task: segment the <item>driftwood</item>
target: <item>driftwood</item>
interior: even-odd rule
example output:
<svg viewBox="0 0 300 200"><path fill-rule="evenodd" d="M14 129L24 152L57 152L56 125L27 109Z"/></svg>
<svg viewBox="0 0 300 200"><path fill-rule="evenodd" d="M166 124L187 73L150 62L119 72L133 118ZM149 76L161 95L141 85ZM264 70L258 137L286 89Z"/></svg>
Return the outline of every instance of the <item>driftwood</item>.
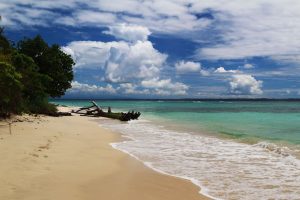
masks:
<svg viewBox="0 0 300 200"><path fill-rule="evenodd" d="M102 108L96 104L97 103L93 101L90 103L94 104L92 106L84 107L77 109L79 110L73 111L73 113L77 113L82 115L82 116L101 117L105 117L113 119L118 119L122 121L125 121L134 120L138 119L141 114L140 112L128 111L130 112L124 113L122 112L118 113L114 113L112 112L110 107L108 107L108 111L106 112L104 112Z"/></svg>

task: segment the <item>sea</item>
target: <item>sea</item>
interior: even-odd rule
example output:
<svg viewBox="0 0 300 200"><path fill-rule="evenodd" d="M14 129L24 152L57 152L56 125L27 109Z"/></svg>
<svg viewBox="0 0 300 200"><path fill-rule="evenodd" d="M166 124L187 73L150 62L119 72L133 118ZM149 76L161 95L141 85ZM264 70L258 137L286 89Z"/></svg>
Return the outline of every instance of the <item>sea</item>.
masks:
<svg viewBox="0 0 300 200"><path fill-rule="evenodd" d="M241 199L245 200L272 199L300 200L300 101L260 101L212 100L208 101L202 100L175 101L161 100L97 100L97 104L105 110L110 106L112 111L125 112L132 110L138 111L142 113L141 117L137 120L126 122L121 122L109 119L99 120L99 126L118 132L126 139L121 142L111 144L114 148L124 152L143 162L147 166L161 173L190 180L199 187L199 192L214 199ZM51 100L57 104L71 106L85 106L90 105L90 100Z"/></svg>

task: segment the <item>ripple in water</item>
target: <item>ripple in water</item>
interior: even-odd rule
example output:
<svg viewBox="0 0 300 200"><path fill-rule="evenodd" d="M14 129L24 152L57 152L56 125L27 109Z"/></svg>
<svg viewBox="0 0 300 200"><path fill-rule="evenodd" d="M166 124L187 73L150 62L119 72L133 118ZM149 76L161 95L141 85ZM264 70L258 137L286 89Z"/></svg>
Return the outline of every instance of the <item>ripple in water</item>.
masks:
<svg viewBox="0 0 300 200"><path fill-rule="evenodd" d="M144 162L144 163L158 171L183 178L189 179L202 188L201 193L217 198L224 199L287 199L291 200L300 198L300 161L287 153L271 144L265 143L261 143L254 145L239 143L232 141L181 132L170 131L154 125L146 121L130 123L121 124L109 123L103 125L121 133L132 140L122 142L113 144L114 147L128 153Z"/></svg>

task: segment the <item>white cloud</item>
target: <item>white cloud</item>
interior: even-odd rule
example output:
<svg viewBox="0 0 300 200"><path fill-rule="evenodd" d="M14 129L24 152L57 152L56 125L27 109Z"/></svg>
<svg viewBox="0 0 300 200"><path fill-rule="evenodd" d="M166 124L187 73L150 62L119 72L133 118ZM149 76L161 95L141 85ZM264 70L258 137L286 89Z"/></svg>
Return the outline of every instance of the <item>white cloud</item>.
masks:
<svg viewBox="0 0 300 200"><path fill-rule="evenodd" d="M170 91L159 89L155 89L155 93L153 93L159 96L170 96L172 93Z"/></svg>
<svg viewBox="0 0 300 200"><path fill-rule="evenodd" d="M215 72L211 75L215 77L216 77L220 80L221 77L223 81L225 81L229 83L229 91L228 95L233 97L236 95L249 95L247 96L255 95L259 95L263 94L262 87L263 82L259 80L256 80L253 76L249 74L245 74L244 72L237 70L227 70L223 67L218 67L218 68L213 71Z"/></svg>
<svg viewBox="0 0 300 200"><path fill-rule="evenodd" d="M77 19L82 23L89 23L93 24L97 23L104 24L112 23L116 21L116 17L114 14L110 13L95 12L86 10L84 10L77 13Z"/></svg>
<svg viewBox="0 0 300 200"><path fill-rule="evenodd" d="M220 67L218 68L213 72L218 73L226 73L227 72L224 67Z"/></svg>
<svg viewBox="0 0 300 200"><path fill-rule="evenodd" d="M4 28L20 29L24 27L25 26L37 26L46 27L50 24L45 22L50 21L60 16L58 13L45 9L36 8L34 7L32 8L15 6L15 5L9 2L7 3L3 2L0 6L0 11L2 19L0 24L6 27Z"/></svg>
<svg viewBox="0 0 300 200"><path fill-rule="evenodd" d="M7 29L40 26L70 25L77 28L84 27L109 27L108 33L127 41L112 42L76 41L64 47L64 51L71 54L75 59L77 68L98 68L105 72L106 80L113 82L121 82L130 80L144 81L151 80L155 77L159 77L158 81L167 79L169 77L161 78L160 74L166 60L167 55L161 53L154 48L152 43L147 40L150 33L159 34L169 34L188 38L196 42L203 41L207 43L197 50L198 58L215 60L226 59L242 59L260 56L270 58L278 62L300 64L300 34L300 4L298 0L253 0L249 1L233 0L205 0L201 1L191 0L154 0L150 1L118 0L85 0L70 0L66 1L52 0L37 1L33 0L2 0L0 4L1 22ZM235 74L245 75L235 70L220 69L216 69L215 75L230 77ZM289 67L288 75L298 76L299 67ZM214 71L204 71L200 65L199 73L205 75L214 74ZM285 70L281 68L276 71L277 75L288 74ZM240 70L251 69L250 65L244 65ZM196 69L187 67L181 71L191 71ZM145 50L145 54L139 53L138 49ZM206 14L210 17L199 17L200 15L205 16ZM266 72L259 71L260 75ZM140 42L135 44L136 40Z"/></svg>
<svg viewBox="0 0 300 200"><path fill-rule="evenodd" d="M187 94L188 86L182 83L177 82L173 83L170 79L164 79L162 80L158 78L154 78L154 79L147 80L143 80L139 85L131 83L124 83L120 84L119 91L125 94L131 94L146 95L167 96L176 96L185 95Z"/></svg>
<svg viewBox="0 0 300 200"><path fill-rule="evenodd" d="M227 70L223 67L218 67L214 72L214 74L223 77L224 80L229 82L229 94L234 95L259 95L263 93L262 88L262 83L264 82L255 79L252 75L246 74L245 75L242 71L236 70Z"/></svg>
<svg viewBox="0 0 300 200"><path fill-rule="evenodd" d="M72 15L66 15L55 18L53 22L56 24L72 26L76 26L76 27L80 26L85 27L89 26L96 27L101 27L116 23L117 21L117 17L115 14L111 13L94 11L95 10L84 10L78 9L73 12Z"/></svg>
<svg viewBox="0 0 300 200"><path fill-rule="evenodd" d="M0 11L4 18L3 22L7 25L18 27L25 25L30 26L40 26L44 24L64 24L78 27L79 26L103 27L112 24L119 24L123 23L132 24L137 24L159 33L172 33L177 32L186 33L192 31L201 30L210 25L212 20L205 18L199 19L190 9L189 4L193 4L193 0L186 1L186 2L178 0L167 0L163 1L157 0L150 1L118 0L106 1L108 0L70 0L66 1L54 0L45 0L41 1L31 0L2 0L0 7ZM29 10L40 10L42 14L38 16L30 16L30 12L21 12L25 7ZM63 13L56 11L59 10L68 11ZM50 17L47 13L56 14ZM22 21L21 14L24 20ZM15 15L20 14L20 16Z"/></svg>
<svg viewBox="0 0 300 200"><path fill-rule="evenodd" d="M150 90L148 89L144 89L140 90L136 88L139 87L131 83L122 83L124 84L120 84L120 88L123 89L123 93L128 94L151 94Z"/></svg>
<svg viewBox="0 0 300 200"><path fill-rule="evenodd" d="M201 63L197 62L189 61L183 61L183 60L176 63L175 64L175 69L177 73L181 73L182 74L187 73L191 73L196 72L200 73L200 75L204 76L208 76L210 75L210 71L208 70L202 69Z"/></svg>
<svg viewBox="0 0 300 200"><path fill-rule="evenodd" d="M200 70L201 68L201 64L199 63L189 61L185 62L186 61L180 61L175 64L175 68L177 72L183 73L190 72L196 72Z"/></svg>
<svg viewBox="0 0 300 200"><path fill-rule="evenodd" d="M107 42L107 43L99 41L73 41L66 46L62 47L62 50L66 53L72 56L76 63L75 68L104 68L105 62L109 59L110 55L110 49L113 48L120 49L124 51L128 51L128 44L125 42L119 41L121 42Z"/></svg>
<svg viewBox="0 0 300 200"><path fill-rule="evenodd" d="M242 2L238 0L222 1L213 0L205 3L201 2L194 7L195 10L207 7L215 11L215 15L217 24L215 25L219 35L223 41L211 46L199 50L198 53L199 57L213 60L226 59L241 59L259 56L273 57L286 56L295 56L299 55L300 43L294 41L299 41L300 37L298 33L300 30L300 12L299 14L300 4L298 0L278 0L274 1L264 0L257 0Z"/></svg>
<svg viewBox="0 0 300 200"><path fill-rule="evenodd" d="M108 31L104 31L104 33L112 35L116 37L117 38L125 40L131 42L141 41L145 41L148 40L148 37L151 33L147 27L135 25L130 25L122 23L114 26L109 26L109 30Z"/></svg>
<svg viewBox="0 0 300 200"><path fill-rule="evenodd" d="M263 93L262 88L262 83L264 82L256 80L253 76L244 74L240 74L238 75L232 75L232 78L231 78L229 83L230 87L230 93L238 95L259 95Z"/></svg>
<svg viewBox="0 0 300 200"><path fill-rule="evenodd" d="M144 80L141 82L141 86L148 88L155 89L157 95L183 95L187 94L187 90L190 88L188 86L182 83L178 82L173 83L171 80L172 79L163 79L155 78L148 80Z"/></svg>
<svg viewBox="0 0 300 200"><path fill-rule="evenodd" d="M172 83L171 79L162 80L156 79L146 81L142 81L142 83L123 83L119 84L119 87L115 88L110 84L108 84L105 86L98 86L94 84L88 84L82 83L75 81L72 82L72 88L68 90L68 94L76 93L87 94L91 94L96 95L104 93L109 94L124 94L129 95L133 94L138 95L146 95L169 96L174 96L186 95L188 87L184 84L178 82ZM158 82L158 84L153 83L153 81Z"/></svg>
<svg viewBox="0 0 300 200"><path fill-rule="evenodd" d="M34 8L45 9L58 9L56 8L65 9L71 9L77 7L80 0L70 0L66 1L54 0L44 0L40 1L30 0L2 0L3 2L7 2L10 4L18 6L30 6Z"/></svg>
<svg viewBox="0 0 300 200"><path fill-rule="evenodd" d="M161 53L155 49L150 41L138 41L133 44L129 44L126 49L110 48L110 56L107 61L105 66L106 70L106 76L109 81L114 82L124 82L129 81L132 79L140 79L151 78L159 75L161 69L166 60L167 55Z"/></svg>
<svg viewBox="0 0 300 200"><path fill-rule="evenodd" d="M104 92L105 93L109 93L113 94L116 93L116 89L115 89L111 86L113 85L107 84L107 86L105 87L95 85L91 85L77 82L78 81L73 81L72 84L72 88L68 91L72 93L78 92L83 93L92 93L97 94L98 92L100 93Z"/></svg>
<svg viewBox="0 0 300 200"><path fill-rule="evenodd" d="M255 66L249 63L247 63L243 65L243 68L246 69L253 69L254 67Z"/></svg>
<svg viewBox="0 0 300 200"><path fill-rule="evenodd" d="M221 73L219 74L226 73L239 73L239 71L237 70L227 70L223 67L219 67L213 72L217 73Z"/></svg>
<svg viewBox="0 0 300 200"><path fill-rule="evenodd" d="M161 53L155 49L150 41L138 41L132 44L123 41L113 42L85 41L75 41L62 48L67 53L73 57L76 63L75 68L99 68L104 70L106 75L106 79L111 82L124 82L129 81L132 79L139 79L150 78L158 76L162 67L166 60L167 55Z"/></svg>
<svg viewBox="0 0 300 200"><path fill-rule="evenodd" d="M100 69L105 76L106 81L119 85L118 92L125 94L138 94L161 95L183 95L187 94L188 86L179 82L172 82L171 78L161 79L160 74L167 58L167 55L161 53L155 49L150 41L142 39L147 39L147 34L134 42L128 42L124 41L114 42L82 41L75 41L62 48L64 52L70 54L76 62L75 69L86 68ZM77 82L73 82L73 90L78 90L83 88L87 91L98 91L112 88L105 88L92 85L80 84ZM141 36L140 27L129 30L131 31L136 30ZM135 36L134 38L139 38Z"/></svg>
<svg viewBox="0 0 300 200"><path fill-rule="evenodd" d="M209 70L205 70L204 69L200 70L200 75L205 76L209 76L211 74Z"/></svg>
<svg viewBox="0 0 300 200"><path fill-rule="evenodd" d="M272 59L281 63L288 64L292 64L290 63L297 64L299 67L300 59L300 54L294 54L292 55L281 55L271 56L271 60Z"/></svg>
<svg viewBox="0 0 300 200"><path fill-rule="evenodd" d="M299 37L300 27L300 4L298 0L254 0L245 2L240 0L205 0L201 1L191 0L154 0L150 1L118 0L106 1L108 0L70 0L66 1L54 0L45 0L41 1L31 0L2 0L0 6L0 12L3 17L2 24L10 28L19 28L23 26L43 26L59 24L71 25L77 27L83 26L98 27L110 27L109 32L123 39L131 40L145 40L147 32L136 35L129 34L128 26L114 28L114 24L136 24L135 26L144 27L143 33L148 28L151 32L158 33L171 34L188 38L195 41L205 41L212 44L198 50L197 55L201 58L216 60L221 59L241 59L259 56L263 56L278 60L300 63L299 54L300 50ZM198 17L202 14L207 14L211 17ZM218 43L214 43L216 36L218 39ZM57 9L61 10L69 12L58 12ZM207 34L201 34L203 30Z"/></svg>

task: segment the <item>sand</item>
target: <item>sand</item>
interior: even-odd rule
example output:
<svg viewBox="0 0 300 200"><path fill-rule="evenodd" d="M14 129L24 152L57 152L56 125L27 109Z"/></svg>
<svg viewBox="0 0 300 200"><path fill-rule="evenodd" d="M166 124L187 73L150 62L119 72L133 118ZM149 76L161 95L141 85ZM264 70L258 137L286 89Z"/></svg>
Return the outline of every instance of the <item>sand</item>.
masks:
<svg viewBox="0 0 300 200"><path fill-rule="evenodd" d="M54 118L56 117L34 117L30 116L25 122L16 122L12 124L12 134L10 135L8 130L8 126L2 126L5 122L0 122L0 199L7 200L92 200L187 200L209 199L199 194L199 188L194 185L189 181L161 174L154 171L146 167L140 162L124 153L112 148L108 143L119 141L122 139L120 135L98 126L99 121L95 122L92 118L77 116Z"/></svg>

